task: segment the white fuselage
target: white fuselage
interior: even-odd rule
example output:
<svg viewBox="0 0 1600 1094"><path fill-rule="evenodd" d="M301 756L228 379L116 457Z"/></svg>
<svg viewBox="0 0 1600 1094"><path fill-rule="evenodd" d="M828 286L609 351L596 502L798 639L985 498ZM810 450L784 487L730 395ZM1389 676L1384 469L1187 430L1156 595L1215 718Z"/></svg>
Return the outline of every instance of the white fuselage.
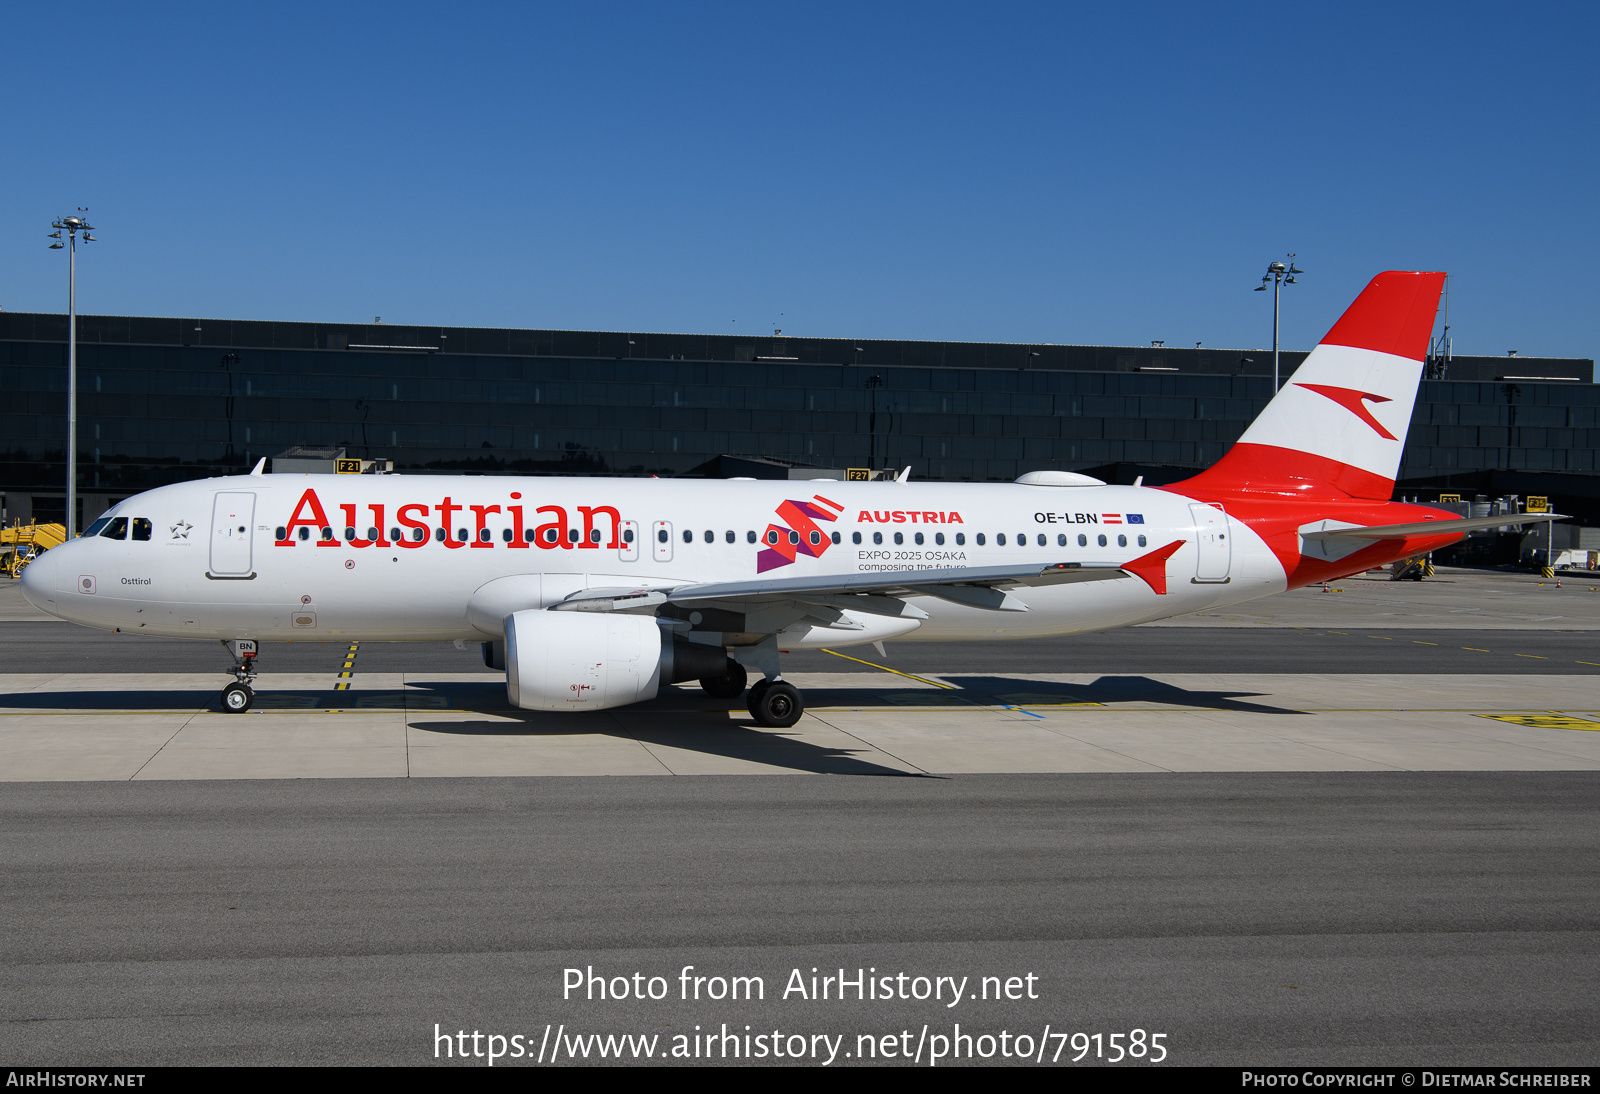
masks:
<svg viewBox="0 0 1600 1094"><path fill-rule="evenodd" d="M784 647L849 646L886 638L932 640L1035 637L1115 628L1264 596L1286 588L1285 569L1250 527L1170 491L1142 487L815 481L730 481L442 476L258 475L206 480L159 488L122 501L110 514L149 538L82 537L41 555L24 573L25 596L51 615L97 628L162 636L273 641L500 639L499 623L509 611L548 606L581 589L1039 563L1123 564L1180 540L1167 562L1165 595L1136 577L1014 590L1029 612L996 612L926 596L914 598L926 620L865 617L860 631L796 624L780 632Z"/></svg>

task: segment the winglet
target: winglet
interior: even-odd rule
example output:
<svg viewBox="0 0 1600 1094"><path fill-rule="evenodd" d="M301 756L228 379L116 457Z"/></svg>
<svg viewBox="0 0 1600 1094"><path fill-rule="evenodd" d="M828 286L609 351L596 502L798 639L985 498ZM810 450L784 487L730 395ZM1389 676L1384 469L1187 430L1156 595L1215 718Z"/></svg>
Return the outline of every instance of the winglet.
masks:
<svg viewBox="0 0 1600 1094"><path fill-rule="evenodd" d="M1165 546L1148 553L1123 565L1120 569L1145 581L1157 595L1167 595L1167 560L1186 542L1180 538Z"/></svg>

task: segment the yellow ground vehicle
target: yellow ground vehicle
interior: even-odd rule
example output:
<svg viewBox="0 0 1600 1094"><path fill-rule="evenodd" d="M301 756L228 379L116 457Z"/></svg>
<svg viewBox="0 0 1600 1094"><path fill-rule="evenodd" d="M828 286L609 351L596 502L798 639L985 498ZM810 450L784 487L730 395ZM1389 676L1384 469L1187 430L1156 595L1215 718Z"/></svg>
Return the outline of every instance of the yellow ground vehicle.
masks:
<svg viewBox="0 0 1600 1094"><path fill-rule="evenodd" d="M23 525L18 521L13 527L0 529L0 564L11 577L18 577L31 559L47 550L64 542L66 537L65 525L57 523L40 524L34 523Z"/></svg>

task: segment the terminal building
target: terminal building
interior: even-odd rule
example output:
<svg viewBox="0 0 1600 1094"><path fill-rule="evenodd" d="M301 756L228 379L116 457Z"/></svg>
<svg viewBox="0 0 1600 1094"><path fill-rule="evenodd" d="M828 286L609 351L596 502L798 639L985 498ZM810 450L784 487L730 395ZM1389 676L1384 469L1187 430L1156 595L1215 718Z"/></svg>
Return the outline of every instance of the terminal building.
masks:
<svg viewBox="0 0 1600 1094"><path fill-rule="evenodd" d="M122 497L166 483L247 471L261 458L343 454L403 473L818 477L844 469L909 469L916 479L1007 482L1032 469L1074 470L1118 481L1174 482L1218 460L1273 394L1271 351L783 337L762 337L84 316L78 318L80 527ZM1600 391L1587 358L1459 357L1429 361L1415 408L1397 493L1551 494L1570 513L1580 496L1600 505ZM67 317L58 314L0 313L0 484L7 520L61 520L65 514ZM1306 354L1283 352L1280 371L1286 380Z"/></svg>

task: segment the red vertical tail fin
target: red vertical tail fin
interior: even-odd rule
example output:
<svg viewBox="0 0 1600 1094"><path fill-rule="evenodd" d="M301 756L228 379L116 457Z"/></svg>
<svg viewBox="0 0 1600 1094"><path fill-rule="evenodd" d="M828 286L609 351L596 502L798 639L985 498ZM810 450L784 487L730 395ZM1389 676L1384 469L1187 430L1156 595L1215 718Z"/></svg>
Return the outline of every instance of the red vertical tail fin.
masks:
<svg viewBox="0 0 1600 1094"><path fill-rule="evenodd" d="M1374 278L1221 461L1200 475L1172 487L1180 492L1203 491L1210 494L1265 493L1284 495L1387 499L1392 495L1445 273L1388 271Z"/></svg>

